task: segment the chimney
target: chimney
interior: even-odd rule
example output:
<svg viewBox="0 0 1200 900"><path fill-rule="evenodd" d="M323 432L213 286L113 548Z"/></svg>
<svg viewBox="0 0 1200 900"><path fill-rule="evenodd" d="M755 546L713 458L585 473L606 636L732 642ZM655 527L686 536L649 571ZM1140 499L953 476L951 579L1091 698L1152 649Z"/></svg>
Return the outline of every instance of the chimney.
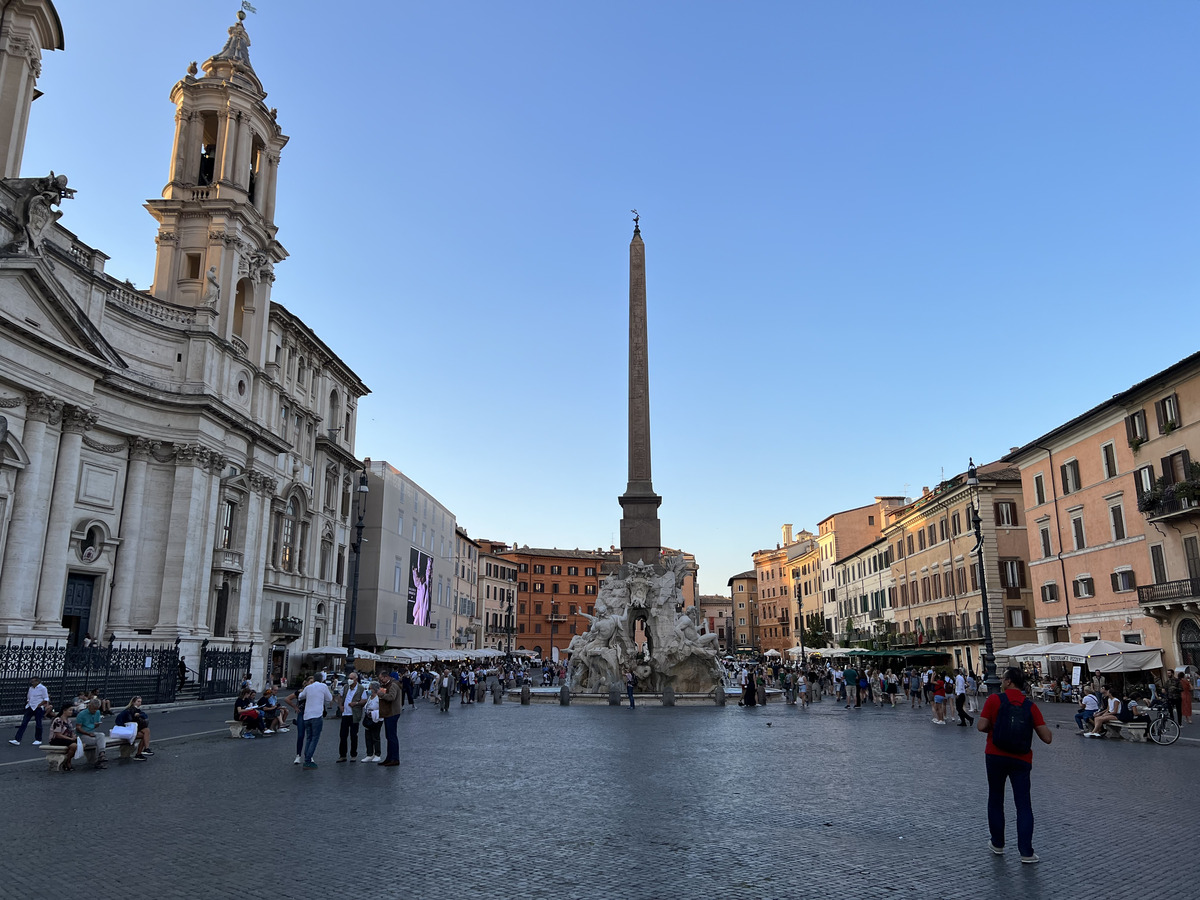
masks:
<svg viewBox="0 0 1200 900"><path fill-rule="evenodd" d="M786 546L793 542L793 536L792 534L793 524L784 524L782 527L783 544Z"/></svg>

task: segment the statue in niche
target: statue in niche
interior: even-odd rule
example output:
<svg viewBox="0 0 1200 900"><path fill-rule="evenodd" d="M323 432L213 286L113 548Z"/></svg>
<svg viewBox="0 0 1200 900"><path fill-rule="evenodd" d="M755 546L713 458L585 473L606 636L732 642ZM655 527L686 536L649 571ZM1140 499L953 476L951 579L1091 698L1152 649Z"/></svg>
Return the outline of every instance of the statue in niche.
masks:
<svg viewBox="0 0 1200 900"><path fill-rule="evenodd" d="M214 307L219 303L221 291L216 266L211 266L208 270L206 276L206 290L202 300L205 305L210 307Z"/></svg>

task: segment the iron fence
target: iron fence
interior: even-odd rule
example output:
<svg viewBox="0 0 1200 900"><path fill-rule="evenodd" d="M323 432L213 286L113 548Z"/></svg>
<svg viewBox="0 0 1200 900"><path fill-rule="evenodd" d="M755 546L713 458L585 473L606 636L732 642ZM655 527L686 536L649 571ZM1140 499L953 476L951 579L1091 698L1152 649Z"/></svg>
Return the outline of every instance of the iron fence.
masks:
<svg viewBox="0 0 1200 900"><path fill-rule="evenodd" d="M222 646L210 645L209 639L202 642L199 667L199 699L205 699L209 697L226 697L236 695L243 679L250 670L253 642L244 650L240 650L237 644Z"/></svg>
<svg viewBox="0 0 1200 900"><path fill-rule="evenodd" d="M24 709L30 680L36 676L46 686L53 705L57 706L95 688L116 707L126 705L133 696L141 696L146 704L171 702L175 699L179 653L177 644L144 644L79 647L22 641L18 644L8 643L0 649L0 715L20 714Z"/></svg>

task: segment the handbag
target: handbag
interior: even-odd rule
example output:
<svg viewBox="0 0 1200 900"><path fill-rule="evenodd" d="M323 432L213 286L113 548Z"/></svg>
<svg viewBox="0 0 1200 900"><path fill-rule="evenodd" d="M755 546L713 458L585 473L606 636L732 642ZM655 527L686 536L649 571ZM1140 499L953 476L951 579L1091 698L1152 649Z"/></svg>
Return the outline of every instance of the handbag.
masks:
<svg viewBox="0 0 1200 900"><path fill-rule="evenodd" d="M84 759L85 755L84 750L84 746L81 738L77 737L76 740L76 750L73 759L77 761Z"/></svg>
<svg viewBox="0 0 1200 900"><path fill-rule="evenodd" d="M115 726L110 730L109 740L124 741L131 744L136 740L137 730L137 724L132 722L125 725Z"/></svg>

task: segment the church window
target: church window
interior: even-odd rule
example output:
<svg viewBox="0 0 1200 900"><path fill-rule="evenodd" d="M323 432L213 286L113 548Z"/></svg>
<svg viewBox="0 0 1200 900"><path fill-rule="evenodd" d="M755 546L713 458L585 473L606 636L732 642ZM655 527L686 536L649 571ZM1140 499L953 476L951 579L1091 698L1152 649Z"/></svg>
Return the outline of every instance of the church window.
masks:
<svg viewBox="0 0 1200 900"><path fill-rule="evenodd" d="M319 576L321 580L325 581L329 580L330 570L330 562L332 555L332 543L329 541L322 541L320 551L320 563Z"/></svg>
<svg viewBox="0 0 1200 900"><path fill-rule="evenodd" d="M340 406L338 392L334 390L330 392L328 415L327 422L331 439L334 437L334 433L337 429L340 416Z"/></svg>
<svg viewBox="0 0 1200 900"><path fill-rule="evenodd" d="M202 112L201 116L202 130L199 165L196 182L200 186L211 185L215 179L217 146L218 140L218 118L216 112Z"/></svg>
<svg viewBox="0 0 1200 900"><path fill-rule="evenodd" d="M280 552L279 563L281 568L287 571L293 571L295 566L296 554L294 543L297 509L295 498L290 498L281 520L280 541Z"/></svg>
<svg viewBox="0 0 1200 900"><path fill-rule="evenodd" d="M236 511L236 502L232 500L226 500L223 505L220 529L220 547L223 549L232 549L234 540L234 518Z"/></svg>
<svg viewBox="0 0 1200 900"><path fill-rule="evenodd" d="M197 253L186 253L186 278L193 280L199 280L201 276L201 254Z"/></svg>
<svg viewBox="0 0 1200 900"><path fill-rule="evenodd" d="M235 293L233 320L233 326L234 334L240 337L244 335L246 309L249 304L251 288L249 280L244 278L238 282Z"/></svg>
<svg viewBox="0 0 1200 900"><path fill-rule="evenodd" d="M260 138L256 136L251 150L249 180L247 188L248 198L251 203L255 203L257 190L261 182L261 176L264 169L266 157L264 146Z"/></svg>

